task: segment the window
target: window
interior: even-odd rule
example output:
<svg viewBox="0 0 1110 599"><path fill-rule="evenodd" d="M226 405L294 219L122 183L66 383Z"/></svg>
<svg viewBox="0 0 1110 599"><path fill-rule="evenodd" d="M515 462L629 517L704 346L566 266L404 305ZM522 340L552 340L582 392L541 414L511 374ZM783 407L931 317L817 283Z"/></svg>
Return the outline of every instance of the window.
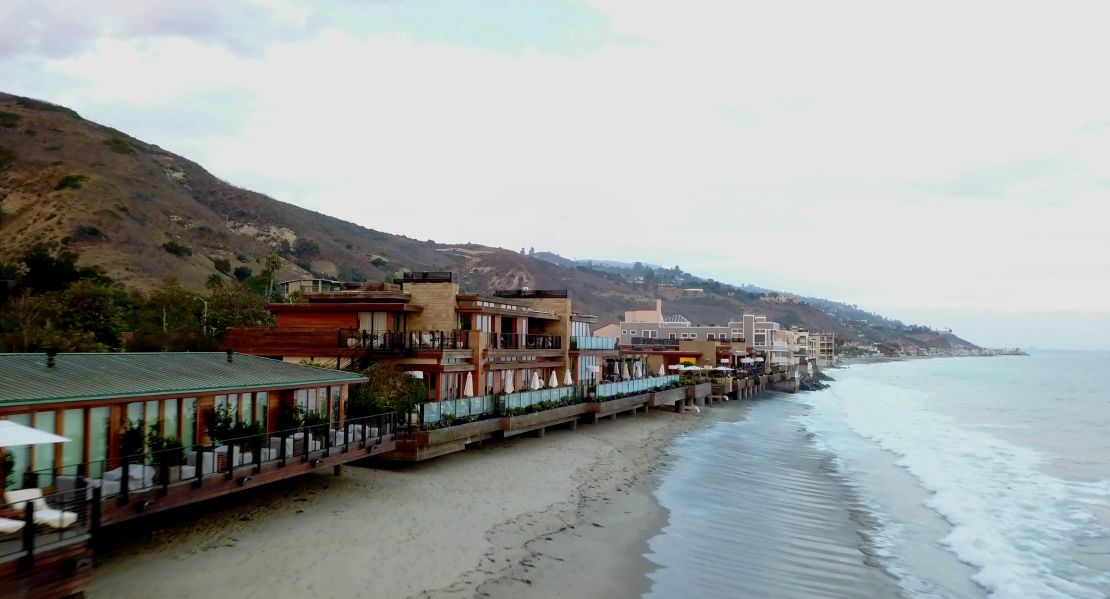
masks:
<svg viewBox="0 0 1110 599"><path fill-rule="evenodd" d="M637 335L637 331L636 330L632 330L628 333L633 336Z"/></svg>
<svg viewBox="0 0 1110 599"><path fill-rule="evenodd" d="M690 333L690 339L696 339L698 338L698 334L696 333Z"/></svg>
<svg viewBox="0 0 1110 599"><path fill-rule="evenodd" d="M676 338L676 334L674 333L669 333L668 338L672 340L675 340Z"/></svg>

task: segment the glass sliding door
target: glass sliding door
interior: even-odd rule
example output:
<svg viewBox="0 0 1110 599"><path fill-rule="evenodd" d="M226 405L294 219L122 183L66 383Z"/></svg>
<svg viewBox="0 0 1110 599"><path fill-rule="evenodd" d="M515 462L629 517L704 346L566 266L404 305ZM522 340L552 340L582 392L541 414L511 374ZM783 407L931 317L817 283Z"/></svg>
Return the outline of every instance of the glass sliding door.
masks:
<svg viewBox="0 0 1110 599"><path fill-rule="evenodd" d="M71 475L77 475L77 466L84 460L84 409L78 408L65 410L63 414L63 435L71 441L62 444L63 457L62 464L62 474Z"/></svg>
<svg viewBox="0 0 1110 599"><path fill-rule="evenodd" d="M97 407L90 410L90 458L89 475L92 479L101 477L105 468L105 461L108 456L108 444L110 407Z"/></svg>

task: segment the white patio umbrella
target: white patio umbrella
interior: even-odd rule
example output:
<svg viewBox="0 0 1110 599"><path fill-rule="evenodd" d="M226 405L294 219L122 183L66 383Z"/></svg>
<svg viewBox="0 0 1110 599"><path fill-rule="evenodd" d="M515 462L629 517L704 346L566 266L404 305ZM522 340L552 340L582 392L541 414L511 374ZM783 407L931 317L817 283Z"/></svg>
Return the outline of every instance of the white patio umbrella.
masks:
<svg viewBox="0 0 1110 599"><path fill-rule="evenodd" d="M633 378L637 378L637 379L642 377L641 365L639 362L635 362L633 368Z"/></svg>
<svg viewBox="0 0 1110 599"><path fill-rule="evenodd" d="M532 383L531 390L538 390L543 388L544 384L538 372L538 371L533 373Z"/></svg>
<svg viewBox="0 0 1110 599"><path fill-rule="evenodd" d="M745 357L740 359L740 363L745 364L750 364L754 363L754 362L753 358Z"/></svg>
<svg viewBox="0 0 1110 599"><path fill-rule="evenodd" d="M505 384L503 388L505 393L510 394L514 392L513 379L514 378L513 371L505 371L505 376L503 376Z"/></svg>
<svg viewBox="0 0 1110 599"><path fill-rule="evenodd" d="M474 395L473 373L468 371L465 381L463 392L463 397L473 397Z"/></svg>
<svg viewBox="0 0 1110 599"><path fill-rule="evenodd" d="M704 369L695 365L691 365L684 368L685 371L701 371Z"/></svg>
<svg viewBox="0 0 1110 599"><path fill-rule="evenodd" d="M758 357L753 360L756 362L763 362L766 360L762 357Z"/></svg>
<svg viewBox="0 0 1110 599"><path fill-rule="evenodd" d="M569 369L565 369L564 382L564 386L573 386L573 381L571 373Z"/></svg>
<svg viewBox="0 0 1110 599"><path fill-rule="evenodd" d="M665 376L665 370L663 365L661 364L659 368L658 375L659 376Z"/></svg>
<svg viewBox="0 0 1110 599"><path fill-rule="evenodd" d="M684 370L684 366L681 364L674 364L669 366L668 365L668 369L677 371Z"/></svg>
<svg viewBox="0 0 1110 599"><path fill-rule="evenodd" d="M558 388L558 378L556 373L553 369L549 378L548 385L549 388Z"/></svg>
<svg viewBox="0 0 1110 599"><path fill-rule="evenodd" d="M0 447L8 447L43 444L66 442L71 441L68 438L22 425L9 420L0 420Z"/></svg>
<svg viewBox="0 0 1110 599"><path fill-rule="evenodd" d="M627 362L624 362L622 368L622 379L626 380L631 378L628 367Z"/></svg>

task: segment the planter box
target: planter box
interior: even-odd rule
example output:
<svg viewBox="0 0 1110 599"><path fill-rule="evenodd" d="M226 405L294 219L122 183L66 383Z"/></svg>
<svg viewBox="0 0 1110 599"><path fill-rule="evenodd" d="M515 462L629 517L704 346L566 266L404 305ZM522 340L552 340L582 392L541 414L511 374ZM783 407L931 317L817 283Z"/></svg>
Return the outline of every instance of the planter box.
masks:
<svg viewBox="0 0 1110 599"><path fill-rule="evenodd" d="M437 429L423 433L427 435L425 446L431 446L446 443L461 441L468 443L475 442L487 438L490 433L501 429L500 419L493 418L485 420Z"/></svg>
<svg viewBox="0 0 1110 599"><path fill-rule="evenodd" d="M673 406L674 402L686 399L688 387L676 387L678 388L669 389L652 393L649 405L661 407L667 406L668 407Z"/></svg>
<svg viewBox="0 0 1110 599"><path fill-rule="evenodd" d="M518 416L512 416L499 419L501 429L506 436L510 436L552 425L563 423L576 418L587 411L587 404L576 404L572 405Z"/></svg>
<svg viewBox="0 0 1110 599"><path fill-rule="evenodd" d="M699 399L704 398L710 395L712 391L712 384L707 382L705 383L700 383L687 387L687 399Z"/></svg>
<svg viewBox="0 0 1110 599"><path fill-rule="evenodd" d="M593 402L586 404L588 411L603 416L621 412L647 404L652 398L652 393L643 393L643 394L602 402Z"/></svg>

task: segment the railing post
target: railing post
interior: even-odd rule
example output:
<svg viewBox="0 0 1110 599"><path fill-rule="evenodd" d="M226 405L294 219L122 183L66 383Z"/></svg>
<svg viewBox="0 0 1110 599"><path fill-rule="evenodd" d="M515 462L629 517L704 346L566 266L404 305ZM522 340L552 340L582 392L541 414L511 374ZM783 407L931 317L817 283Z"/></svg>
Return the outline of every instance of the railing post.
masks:
<svg viewBox="0 0 1110 599"><path fill-rule="evenodd" d="M264 433L260 433L256 436L255 440L254 464L254 472L257 473L261 472L262 466L262 454L264 437Z"/></svg>
<svg viewBox="0 0 1110 599"><path fill-rule="evenodd" d="M344 429L344 440L343 453L349 452L349 448L351 432L351 425L349 420L345 420L343 425Z"/></svg>
<svg viewBox="0 0 1110 599"><path fill-rule="evenodd" d="M232 444L227 445L226 459L227 463L227 469L226 476L227 480L232 480L234 475L235 459L235 453L238 448L236 444L232 443Z"/></svg>
<svg viewBox="0 0 1110 599"><path fill-rule="evenodd" d="M121 505L125 505L128 503L130 487L130 478L129 474L130 456L124 456L122 460L122 474L120 478L120 492L118 502Z"/></svg>
<svg viewBox="0 0 1110 599"><path fill-rule="evenodd" d="M92 498L90 522L90 530L94 533L99 530L101 521L101 512L102 488L98 486L92 489Z"/></svg>
<svg viewBox="0 0 1110 599"><path fill-rule="evenodd" d="M34 554L35 534L36 528L34 520L34 510L33 501L25 501L24 514L25 520L23 530L23 549L26 553L27 566L33 565L34 561Z"/></svg>
<svg viewBox="0 0 1110 599"><path fill-rule="evenodd" d="M196 478L193 483L194 487L200 487L202 483L204 466L203 457L203 445L199 444L195 445Z"/></svg>
<svg viewBox="0 0 1110 599"><path fill-rule="evenodd" d="M287 433L283 431L280 437L279 456L279 467L286 467L287 451Z"/></svg>

